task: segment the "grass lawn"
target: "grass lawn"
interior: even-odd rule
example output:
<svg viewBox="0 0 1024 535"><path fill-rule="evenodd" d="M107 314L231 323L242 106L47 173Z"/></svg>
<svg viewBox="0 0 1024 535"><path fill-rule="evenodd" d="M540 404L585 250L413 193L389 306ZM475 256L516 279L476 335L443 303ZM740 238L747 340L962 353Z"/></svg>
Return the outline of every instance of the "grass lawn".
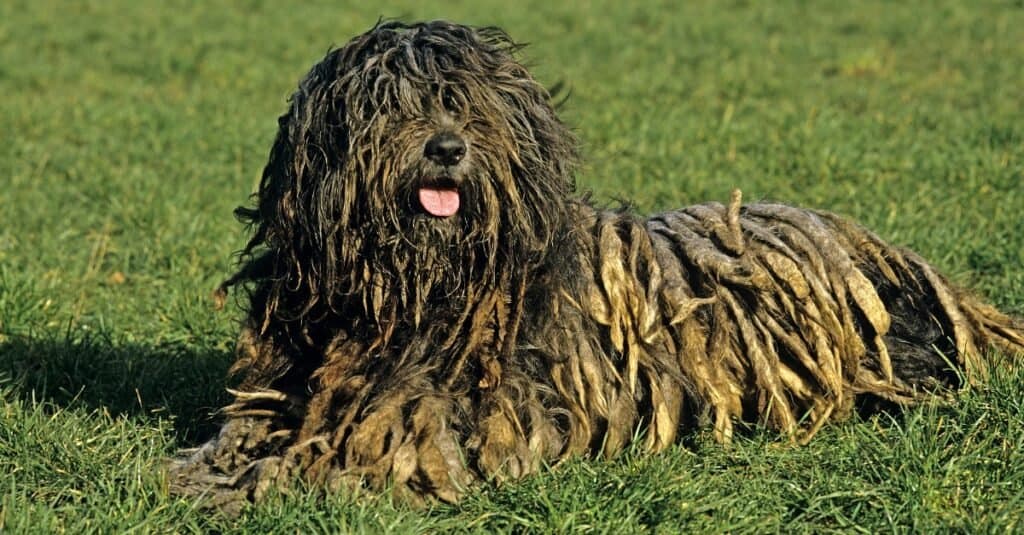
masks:
<svg viewBox="0 0 1024 535"><path fill-rule="evenodd" d="M528 47L525 58L544 83L566 82L573 92L562 113L583 140L587 163L577 182L602 200L632 199L643 212L726 198L733 187L742 187L747 200L770 199L823 208L857 218L889 240L918 250L956 280L1013 313L1024 314L1024 4L1020 1L842 2L666 1L457 1L436 9L422 2L185 2L4 0L0 7L0 532L472 532L931 532L1024 531L1024 371L1001 370L988 385L965 392L957 402L825 428L808 447L781 446L773 435L754 430L727 449L695 430L685 444L655 457L626 454L611 460L573 462L518 484L482 490L457 507L411 510L382 498L361 499L300 493L271 500L232 519L198 513L190 501L168 498L160 462L178 447L193 445L215 430L240 310L214 311L209 293L228 273L246 235L230 212L253 192L286 100L301 75L331 46L367 29L381 16L409 19L441 18L505 28Z"/></svg>

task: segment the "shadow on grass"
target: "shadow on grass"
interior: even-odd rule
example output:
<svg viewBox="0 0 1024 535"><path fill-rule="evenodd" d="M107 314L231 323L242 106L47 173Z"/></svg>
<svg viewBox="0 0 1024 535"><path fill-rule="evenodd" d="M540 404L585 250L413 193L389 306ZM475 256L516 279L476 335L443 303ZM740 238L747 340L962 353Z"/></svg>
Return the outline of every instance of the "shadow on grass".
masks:
<svg viewBox="0 0 1024 535"><path fill-rule="evenodd" d="M116 416L171 419L179 445L190 445L213 434L218 424L217 410L228 402L225 377L233 355L227 350L176 343L153 346L128 342L121 343L104 334L55 334L34 336L9 336L0 343L0 376L7 375L13 380L17 391L26 398L51 403L58 407L83 407L90 410L104 410Z"/></svg>

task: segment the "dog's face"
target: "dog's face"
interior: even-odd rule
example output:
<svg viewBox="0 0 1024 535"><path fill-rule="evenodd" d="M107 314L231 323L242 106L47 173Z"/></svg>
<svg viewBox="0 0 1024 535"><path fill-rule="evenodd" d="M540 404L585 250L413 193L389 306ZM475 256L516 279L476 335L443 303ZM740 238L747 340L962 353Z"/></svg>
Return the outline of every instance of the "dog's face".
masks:
<svg viewBox="0 0 1024 535"><path fill-rule="evenodd" d="M362 214L379 218L373 224L379 230L391 226L409 239L409 230L445 229L473 242L495 232L505 210L509 222L526 223L526 213L518 214L526 206L544 204L538 193L563 197L567 194L566 154L547 154L547 150L560 148L570 136L564 131L549 103L547 93L511 55L516 46L496 30L476 30L440 21L412 26L390 23L377 27L338 51L340 69L335 71L334 89L346 96L347 161L338 163L349 168L349 180L365 180L372 205ZM370 157L365 153L369 149L378 152Z"/></svg>
<svg viewBox="0 0 1024 535"><path fill-rule="evenodd" d="M499 272L495 265L537 263L561 228L577 159L575 138L555 115L548 93L513 56L519 47L498 29L475 29L439 21L413 25L385 22L327 55L302 81L287 113L279 119L280 129L262 180L257 210L241 212L258 226L247 252L264 247L279 258L275 276L320 297L365 293L367 284L412 288L420 302L439 286L447 295L460 290Z"/></svg>

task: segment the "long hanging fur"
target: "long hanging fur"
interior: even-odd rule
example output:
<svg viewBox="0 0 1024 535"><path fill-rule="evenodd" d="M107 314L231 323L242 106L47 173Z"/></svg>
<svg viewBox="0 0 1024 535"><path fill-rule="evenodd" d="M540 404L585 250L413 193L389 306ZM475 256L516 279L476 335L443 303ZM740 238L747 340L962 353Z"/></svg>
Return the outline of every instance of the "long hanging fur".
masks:
<svg viewBox="0 0 1024 535"><path fill-rule="evenodd" d="M172 461L171 490L230 509L300 479L330 488L391 485L400 495L455 501L476 481L518 478L572 455L615 454L636 436L654 452L706 421L720 440L728 441L737 422L761 423L798 442L859 407L899 406L985 378L987 348L1024 353L1021 324L953 287L925 261L832 214L767 203L741 205L738 191L727 205L711 203L642 218L628 212L602 210L573 195L578 143L553 110L550 96L514 57L518 47L501 30L434 22L409 25L386 21L326 56L302 81L280 126L253 208L237 211L254 229L239 270L221 289L241 284L249 290L249 312L240 334L234 371L244 376L219 436ZM417 206L417 190L441 176L462 200L456 216L433 218ZM465 158L442 168L424 156L424 145L439 132L453 132L466 141Z"/></svg>

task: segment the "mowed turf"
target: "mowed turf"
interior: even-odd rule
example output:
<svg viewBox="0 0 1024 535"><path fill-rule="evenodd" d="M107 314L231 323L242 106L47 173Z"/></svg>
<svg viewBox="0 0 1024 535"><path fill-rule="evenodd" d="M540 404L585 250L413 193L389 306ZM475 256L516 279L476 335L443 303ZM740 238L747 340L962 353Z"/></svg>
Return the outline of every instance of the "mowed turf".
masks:
<svg viewBox="0 0 1024 535"><path fill-rule="evenodd" d="M447 18L476 25L499 25L527 43L526 60L545 84L564 83L572 92L561 112L582 139L587 162L577 182L603 203L630 198L641 212L725 199L735 186L750 200L769 199L828 209L858 219L889 240L920 251L955 280L1017 315L1024 314L1024 7L1020 1L841 2L506 2L479 0L432 7L416 2L219 3L110 1L72 2L6 0L0 8L0 532L461 532L838 532L1021 531L1024 514L1024 372L1000 368L990 383L967 391L957 401L825 428L807 447L789 446L754 428L726 448L696 430L678 447L655 457L629 453L612 460L574 461L523 482L473 493L462 505L413 510L387 500L301 492L274 498L233 520L197 511L193 502L168 497L160 463L177 448L195 444L215 431L240 310L215 311L208 294L229 273L246 234L230 213L253 191L286 100L301 75L331 47L370 27L380 16L413 19Z"/></svg>

